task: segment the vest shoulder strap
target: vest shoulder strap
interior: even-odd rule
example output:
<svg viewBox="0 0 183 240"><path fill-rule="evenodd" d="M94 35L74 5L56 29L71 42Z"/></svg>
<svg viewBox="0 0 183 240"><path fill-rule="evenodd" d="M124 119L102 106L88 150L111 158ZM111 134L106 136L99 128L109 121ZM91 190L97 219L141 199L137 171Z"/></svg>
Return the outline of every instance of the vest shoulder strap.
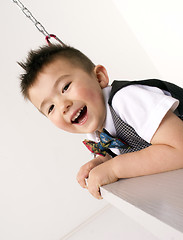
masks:
<svg viewBox="0 0 183 240"><path fill-rule="evenodd" d="M173 97L179 100L179 105L177 109L178 111L177 115L182 116L183 114L183 88L180 87L172 83L156 79L146 79L148 80L124 81L115 81L112 83L112 87L111 92L108 103L111 105L113 97L114 96L116 92L125 87L130 85L134 85L137 84L149 86L156 87L160 88L162 90L169 91L172 96Z"/></svg>

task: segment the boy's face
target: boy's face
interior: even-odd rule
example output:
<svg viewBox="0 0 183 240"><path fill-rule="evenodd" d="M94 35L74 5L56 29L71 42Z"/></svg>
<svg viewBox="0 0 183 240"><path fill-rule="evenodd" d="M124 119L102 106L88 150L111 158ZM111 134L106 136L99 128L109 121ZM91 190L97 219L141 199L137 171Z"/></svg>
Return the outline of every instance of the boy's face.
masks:
<svg viewBox="0 0 183 240"><path fill-rule="evenodd" d="M90 133L98 130L102 130L106 114L106 110L103 96L102 89L108 85L108 76L104 67L100 65L96 66L92 74L88 74L82 69L74 65L65 59L56 59L51 63L44 67L37 77L35 82L29 90L29 96L30 100L36 107L40 111L45 115L59 128L65 131L73 133Z"/></svg>

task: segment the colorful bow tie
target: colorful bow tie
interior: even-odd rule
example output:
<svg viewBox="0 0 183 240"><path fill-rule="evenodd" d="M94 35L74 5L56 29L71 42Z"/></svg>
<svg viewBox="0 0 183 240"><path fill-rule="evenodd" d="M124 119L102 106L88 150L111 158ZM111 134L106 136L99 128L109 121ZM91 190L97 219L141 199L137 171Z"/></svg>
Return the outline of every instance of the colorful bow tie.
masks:
<svg viewBox="0 0 183 240"><path fill-rule="evenodd" d="M116 156L109 148L113 148L122 149L130 148L130 146L125 143L125 142L118 138L115 138L108 133L106 129L102 129L104 130L100 133L100 142L97 143L93 141L87 140L85 139L83 142L85 145L92 153L100 155L105 156L106 154L107 153L113 157Z"/></svg>

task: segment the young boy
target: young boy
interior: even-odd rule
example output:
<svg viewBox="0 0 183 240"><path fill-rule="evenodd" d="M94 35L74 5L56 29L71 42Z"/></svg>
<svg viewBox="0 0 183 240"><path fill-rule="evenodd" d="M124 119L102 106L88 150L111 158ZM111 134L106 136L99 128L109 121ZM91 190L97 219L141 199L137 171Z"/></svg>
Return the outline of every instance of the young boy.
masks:
<svg viewBox="0 0 183 240"><path fill-rule="evenodd" d="M182 103L171 96L178 90L183 90L173 84L172 94L167 90L170 89L162 86L163 90L153 86L159 84L158 80L136 82L131 86L127 81L126 86L120 87L120 81L114 82L112 87L108 85L109 79L106 69L100 65L95 66L86 56L79 51L71 47L56 45L42 47L36 51L31 51L26 62L19 64L24 68L25 73L21 75L21 89L24 97L32 102L36 108L50 120L59 128L66 131L74 133L87 133L91 140L98 140L99 135L104 128L114 137L122 138L122 149L118 150L110 149L118 155L111 157L108 153L104 156L98 156L81 167L77 176L77 180L82 187L87 188L92 195L98 199L102 198L100 194L100 186L114 182L121 178L126 178L158 173L183 168L183 123L181 119L182 109ZM164 86L166 83L159 82Z"/></svg>

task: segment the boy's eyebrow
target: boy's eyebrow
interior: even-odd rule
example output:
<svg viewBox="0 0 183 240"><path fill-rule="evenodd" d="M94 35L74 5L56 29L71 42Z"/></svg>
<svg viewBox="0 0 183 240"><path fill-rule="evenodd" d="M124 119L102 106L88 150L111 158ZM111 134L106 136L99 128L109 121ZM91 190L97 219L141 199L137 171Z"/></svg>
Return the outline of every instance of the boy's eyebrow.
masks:
<svg viewBox="0 0 183 240"><path fill-rule="evenodd" d="M63 75L57 79L54 84L52 88L52 92L54 88L55 90L60 82L61 81L66 78L70 76L71 75ZM45 98L41 103L39 109L40 112L44 114L42 111L43 106L47 103L45 102L48 102L48 98Z"/></svg>

